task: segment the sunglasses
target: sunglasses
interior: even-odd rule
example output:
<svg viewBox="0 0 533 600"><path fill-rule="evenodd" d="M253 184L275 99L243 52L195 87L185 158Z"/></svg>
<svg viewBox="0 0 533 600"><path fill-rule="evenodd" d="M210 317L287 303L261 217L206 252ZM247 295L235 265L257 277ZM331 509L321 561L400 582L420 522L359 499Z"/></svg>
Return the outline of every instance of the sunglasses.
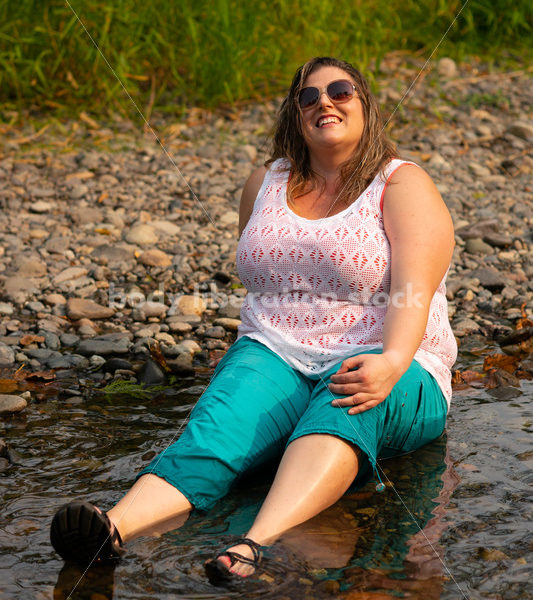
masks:
<svg viewBox="0 0 533 600"><path fill-rule="evenodd" d="M304 110L316 105L318 102L323 92L325 91L332 102L337 103L347 102L353 98L355 94L355 87L349 80L337 80L330 83L324 88L320 89L316 87L306 87L301 90L299 94L298 100L300 108Z"/></svg>

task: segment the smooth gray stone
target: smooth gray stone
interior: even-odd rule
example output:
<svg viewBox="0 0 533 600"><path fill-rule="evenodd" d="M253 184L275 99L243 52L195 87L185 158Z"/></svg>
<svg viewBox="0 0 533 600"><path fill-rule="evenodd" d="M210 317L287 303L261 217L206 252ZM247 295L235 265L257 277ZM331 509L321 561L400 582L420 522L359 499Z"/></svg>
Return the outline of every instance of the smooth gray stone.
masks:
<svg viewBox="0 0 533 600"><path fill-rule="evenodd" d="M15 354L12 348L0 342L0 366L7 366L12 365L15 361Z"/></svg>
<svg viewBox="0 0 533 600"><path fill-rule="evenodd" d="M7 414L19 412L23 410L27 407L27 401L23 398L19 396L6 394L0 394L0 414Z"/></svg>
<svg viewBox="0 0 533 600"><path fill-rule="evenodd" d="M77 347L77 352L82 355L87 356L97 355L106 356L117 354L125 354L129 351L130 341L126 338L124 338L118 342L103 340L92 339L86 340L82 340Z"/></svg>
<svg viewBox="0 0 533 600"><path fill-rule="evenodd" d="M67 333L63 333L60 337L61 344L68 347L71 346L75 346L79 343L80 339L77 335Z"/></svg>
<svg viewBox="0 0 533 600"><path fill-rule="evenodd" d="M166 380L166 375L157 363L150 359L145 362L138 375L138 382L148 384L163 384Z"/></svg>

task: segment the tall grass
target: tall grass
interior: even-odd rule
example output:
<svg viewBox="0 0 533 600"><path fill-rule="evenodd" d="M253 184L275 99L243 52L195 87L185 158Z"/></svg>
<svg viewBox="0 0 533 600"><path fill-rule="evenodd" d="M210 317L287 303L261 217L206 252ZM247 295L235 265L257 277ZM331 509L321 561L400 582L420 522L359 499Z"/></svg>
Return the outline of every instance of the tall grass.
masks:
<svg viewBox="0 0 533 600"><path fill-rule="evenodd" d="M463 4L460 0L304 0L70 0L71 5L128 91L142 105L175 112L185 105L213 106L277 93L285 88L297 65L314 55L333 55L341 57L365 69L372 60L378 62L387 51L402 49L418 50L429 55ZM65 0L0 0L0 102L16 105L67 109L112 107L125 109L127 99L119 83L83 29ZM531 0L470 0L457 22L450 31L439 53L460 57L466 54L500 55L504 51L531 57L532 39Z"/></svg>

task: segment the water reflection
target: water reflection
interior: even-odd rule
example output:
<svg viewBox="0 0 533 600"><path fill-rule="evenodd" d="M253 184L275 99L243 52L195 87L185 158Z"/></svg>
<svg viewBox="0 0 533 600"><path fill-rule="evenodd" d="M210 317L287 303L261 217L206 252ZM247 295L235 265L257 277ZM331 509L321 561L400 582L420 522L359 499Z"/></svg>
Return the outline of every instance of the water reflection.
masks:
<svg viewBox="0 0 533 600"><path fill-rule="evenodd" d="M153 537L143 537L128 544L129 554L116 567L113 584L97 570L72 597L117 600L185 598L252 598L299 599L343 598L372 599L399 597L448 600L460 599L462 595L392 489L378 495L371 485L348 495L322 515L289 533L271 548L263 577L237 585L236 591L213 587L207 582L201 564L220 546L248 529L265 495L273 474L264 472L240 484L209 513L194 513L181 529ZM457 391L448 421L449 441L443 438L409 456L383 461L383 467L436 550L444 559L470 600L497 598L516 600L529 597L533 531L531 527L531 449L533 383L522 382L523 397L508 402L496 400L481 390ZM75 569L65 567L49 544L50 519L59 506L69 499L84 497L108 509L131 484L134 474L148 461L147 453L162 450L162 445L171 438L186 412L182 409L197 399L177 389L175 396L142 403L128 399L105 402L92 397L74 405L52 400L33 404L24 416L2 420L2 436L21 459L0 474L0 549L0 597L14 600L63 598L71 583L74 588ZM446 454L449 447L461 480L449 503L449 497L458 481Z"/></svg>
<svg viewBox="0 0 533 600"><path fill-rule="evenodd" d="M87 570L71 563L65 563L59 574L53 593L53 600L112 600L114 593L114 576L116 563L96 565Z"/></svg>
<svg viewBox="0 0 533 600"><path fill-rule="evenodd" d="M246 597L299 598L370 598L397 598L399 594L408 593L409 597L431 600L440 598L444 581L450 578L443 565L443 550L438 541L446 526L446 507L459 480L448 455L445 435L412 455L382 461L382 465L397 492L390 488L383 494L376 494L371 483L361 490L348 494L324 513L286 533L271 549L263 571L254 581L238 582L229 589L216 589L203 580L198 547L206 548L205 558L225 540L241 534L249 527L267 491L272 471L256 473L240 483L227 498L208 513L195 513L179 531L173 531L156 540L147 538L134 542L135 562L149 557L160 562L159 572L169 569L181 570L181 597L229 597L245 586ZM95 566L79 581L82 571L73 566L65 566L60 573L54 592L54 600L70 598L109 599L113 597L113 567ZM181 524L171 521L145 534L157 537ZM174 551L163 550L160 544L169 541Z"/></svg>

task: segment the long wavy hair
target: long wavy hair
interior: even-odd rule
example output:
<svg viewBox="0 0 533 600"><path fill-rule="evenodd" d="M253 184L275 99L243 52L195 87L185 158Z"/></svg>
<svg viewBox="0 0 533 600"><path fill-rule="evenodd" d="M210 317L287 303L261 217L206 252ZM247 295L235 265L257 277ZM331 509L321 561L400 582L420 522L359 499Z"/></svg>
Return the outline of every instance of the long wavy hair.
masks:
<svg viewBox="0 0 533 600"><path fill-rule="evenodd" d="M368 83L360 72L347 62L332 57L315 57L296 70L287 96L282 102L274 128L271 155L264 165L267 167L277 159L285 158L290 161L291 175L287 192L288 201L291 201L317 188L324 188L325 180L311 169L309 152L303 136L302 115L298 101L300 92L310 74L322 67L332 66L344 70L352 79L363 107L364 127L360 142L350 158L341 165L338 195L335 204L347 206L357 198L391 159L397 157L396 147L386 136L381 115L377 101L370 91Z"/></svg>

